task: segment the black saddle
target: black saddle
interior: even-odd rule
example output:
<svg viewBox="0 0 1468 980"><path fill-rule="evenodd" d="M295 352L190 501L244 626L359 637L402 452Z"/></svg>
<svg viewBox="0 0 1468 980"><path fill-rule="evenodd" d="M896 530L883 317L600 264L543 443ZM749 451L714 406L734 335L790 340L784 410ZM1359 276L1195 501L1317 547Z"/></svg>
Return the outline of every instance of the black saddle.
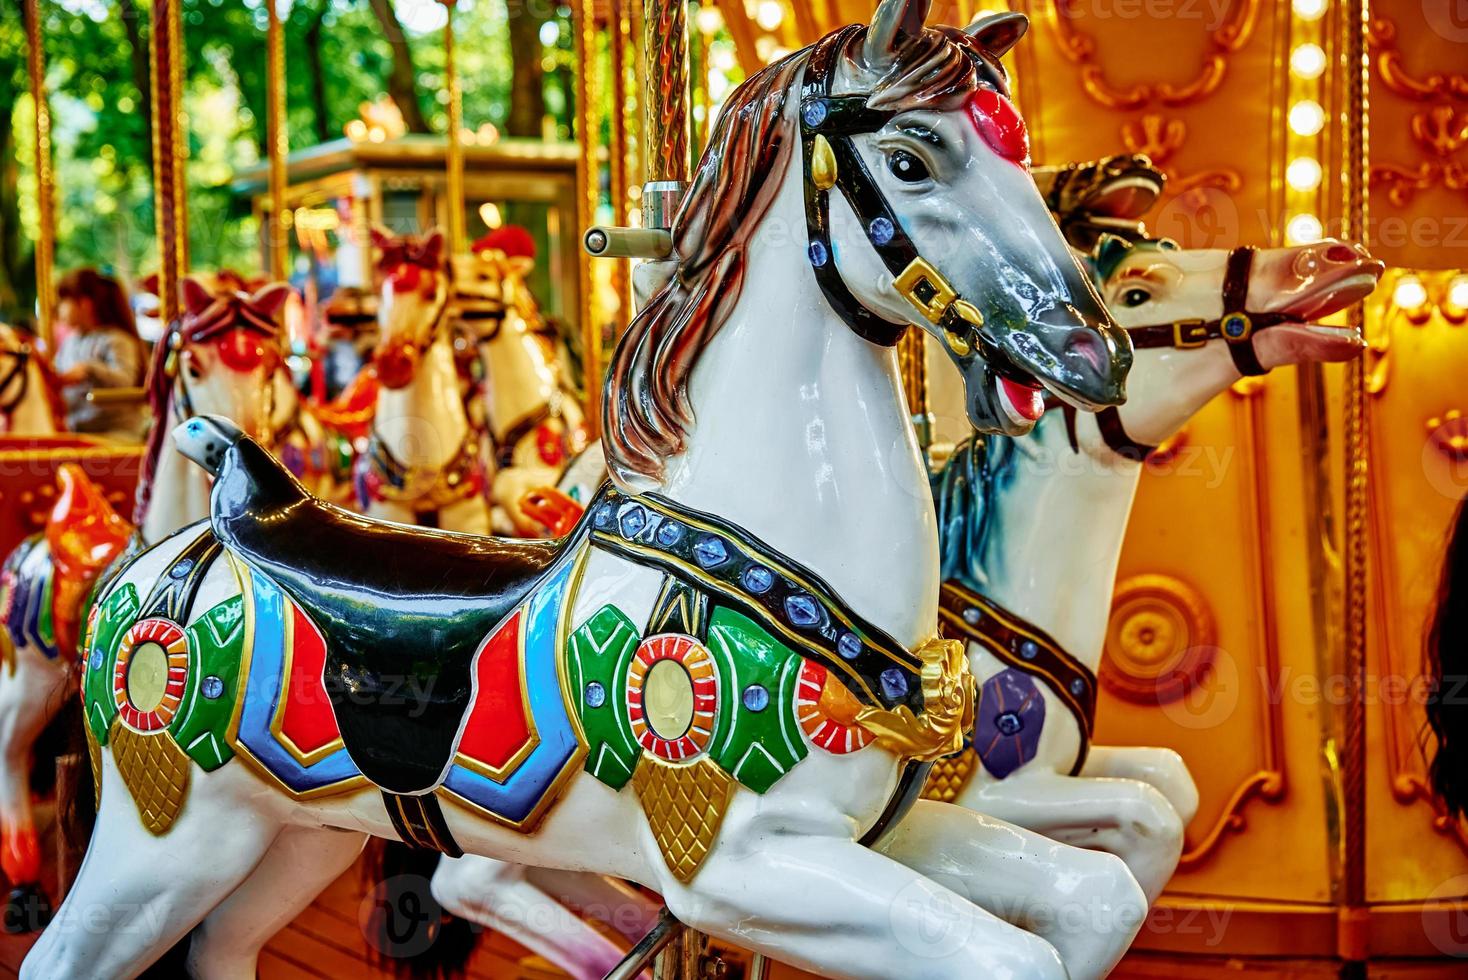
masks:
<svg viewBox="0 0 1468 980"><path fill-rule="evenodd" d="M204 423L225 439L186 453L217 473L212 500L213 531L226 546L276 583L316 624L326 640L325 686L348 753L365 776L382 789L402 794L424 792L437 784L450 760L472 693L471 661L484 638L527 597L563 551L564 541L525 541L446 533L371 520L313 498L282 465L249 439L211 419Z"/></svg>

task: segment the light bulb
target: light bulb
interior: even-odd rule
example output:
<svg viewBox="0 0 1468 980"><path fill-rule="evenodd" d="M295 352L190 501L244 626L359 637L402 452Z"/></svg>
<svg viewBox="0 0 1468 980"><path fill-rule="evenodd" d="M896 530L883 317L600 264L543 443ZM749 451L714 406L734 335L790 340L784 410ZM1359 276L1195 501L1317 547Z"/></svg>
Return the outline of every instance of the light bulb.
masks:
<svg viewBox="0 0 1468 980"><path fill-rule="evenodd" d="M1304 213L1294 216L1287 224L1287 234L1292 243L1301 244L1319 241L1323 236L1323 229L1319 218L1312 214Z"/></svg>
<svg viewBox="0 0 1468 980"><path fill-rule="evenodd" d="M1322 168L1318 161L1311 157L1297 157L1289 163L1286 172L1286 179L1290 187L1298 191L1307 191L1312 190L1319 186L1322 178Z"/></svg>
<svg viewBox="0 0 1468 980"><path fill-rule="evenodd" d="M1295 48L1291 55L1290 63L1292 72L1299 77L1306 79L1313 79L1319 77L1324 71L1326 64L1326 54L1319 45L1312 43L1306 43Z"/></svg>
<svg viewBox="0 0 1468 980"><path fill-rule="evenodd" d="M1324 110L1316 101L1306 99L1296 103L1289 109L1289 126L1298 135L1307 137L1317 135L1324 126L1325 118Z"/></svg>
<svg viewBox="0 0 1468 980"><path fill-rule="evenodd" d="M1420 279L1414 276L1404 276L1397 283L1394 289L1392 299L1394 305L1400 309L1410 311L1418 310L1428 302L1428 294L1425 286Z"/></svg>

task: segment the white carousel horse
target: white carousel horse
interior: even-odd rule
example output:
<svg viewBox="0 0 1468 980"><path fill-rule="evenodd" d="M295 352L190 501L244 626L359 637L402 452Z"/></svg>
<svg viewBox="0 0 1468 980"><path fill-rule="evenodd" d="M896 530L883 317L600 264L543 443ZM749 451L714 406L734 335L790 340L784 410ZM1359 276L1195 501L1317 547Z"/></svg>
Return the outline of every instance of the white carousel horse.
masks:
<svg viewBox="0 0 1468 980"><path fill-rule="evenodd" d="M495 456L491 495L500 529L522 536L541 536L541 524L523 512L518 501L534 488L554 485L568 461L587 447L584 419L578 396L564 382L555 349L545 335L545 323L525 280L534 259L512 246L514 229L506 226L477 243L474 255L455 259L456 314L475 344L483 367L486 424Z"/></svg>
<svg viewBox="0 0 1468 980"><path fill-rule="evenodd" d="M448 321L450 278L443 254L443 235L436 230L421 238L395 237L376 229L372 239L382 254L378 266L384 277L378 310L381 334L372 362L380 389L367 449L357 460L354 475L359 508L369 516L472 533L488 533L491 523L478 433L471 424L462 398Z"/></svg>
<svg viewBox="0 0 1468 980"><path fill-rule="evenodd" d="M1179 250L1169 242L1138 242L1105 235L1090 259L1103 297L1138 348L1126 404L1083 422L1073 412L1048 412L1031 434L1020 438L980 437L961 449L934 482L944 553L944 634L967 640L971 667L982 686L974 742L962 755L940 764L930 794L1076 846L1107 850L1124 859L1151 902L1176 869L1185 827L1197 809L1197 790L1180 756L1165 748L1091 746L1098 668L1124 534L1144 458L1239 377L1297 363L1348 360L1363 348L1354 330L1309 325L1362 299L1373 290L1383 268L1362 249L1333 241L1280 249Z"/></svg>
<svg viewBox="0 0 1468 980"><path fill-rule="evenodd" d="M63 704L77 659L84 601L93 583L133 536L133 527L115 513L81 469L62 469L60 491L45 532L26 541L8 558L0 579L0 644L7 648L8 668L0 672L0 863L12 888L5 912L7 922L36 928L48 910L38 889L40 861L29 788L33 743ZM196 413L224 415L262 439L269 440L269 378L280 358L280 340L274 320L286 287L265 289L248 298L242 294L212 295L195 279L185 283L187 315L160 343L149 382L149 399L157 415L141 480L137 513L142 545L155 544L180 527L208 516L210 477L181 458L173 446L173 426Z"/></svg>
<svg viewBox="0 0 1468 980"><path fill-rule="evenodd" d="M59 403L55 394L54 379L50 377L45 364L32 345L9 325L0 322L0 435L37 437L53 435L61 431Z"/></svg>
<svg viewBox="0 0 1468 980"><path fill-rule="evenodd" d="M372 522L318 502L227 423L198 419L181 426L181 450L217 474L211 528L192 527L139 558L100 600L84 691L101 779L101 819L74 889L22 968L23 977L131 975L202 920L191 955L203 976L253 976L257 944L352 862L366 834L537 866L615 875L656 889L685 924L831 978L1100 975L1119 958L1139 924L1142 894L1116 857L1064 847L953 806L918 803L906 818L924 829L895 859L861 843L906 809L928 760L955 750L972 710L963 650L933 638L939 588L936 525L891 346L909 324L941 337L964 373L975 427L1021 434L1038 418L1041 387L1087 410L1121 403L1129 350L1076 265L1024 169L1023 131L996 60L1020 35L1023 17L984 22L975 34L922 27L926 2L884 0L872 28L848 28L756 75L732 98L676 225L680 273L632 325L614 357L605 404L614 480L564 543L474 538ZM209 683L209 701L137 700L127 683L133 657L161 658L180 667L173 688ZM1029 922L1055 911L1045 935L1086 957L1070 975L1055 946L994 913ZM1032 893L1034 865L1072 867L1059 894ZM807 240L759 231L806 226ZM953 888L994 899L993 914ZM1085 910L1087 930L1062 912Z"/></svg>

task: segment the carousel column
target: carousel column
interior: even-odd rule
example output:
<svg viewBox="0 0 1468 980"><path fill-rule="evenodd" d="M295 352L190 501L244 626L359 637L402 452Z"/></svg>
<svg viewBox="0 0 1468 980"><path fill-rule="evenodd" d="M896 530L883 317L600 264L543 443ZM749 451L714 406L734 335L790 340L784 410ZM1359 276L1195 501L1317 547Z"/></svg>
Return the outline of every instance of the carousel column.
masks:
<svg viewBox="0 0 1468 980"><path fill-rule="evenodd" d="M287 174L286 169L289 148L286 124L284 42L283 28L278 7L279 0L267 0L267 129L269 209L266 224L268 265L267 274L272 281L288 280L289 231L291 220L286 201Z"/></svg>
<svg viewBox="0 0 1468 980"><path fill-rule="evenodd" d="M178 0L154 0L152 7L152 28L150 38L150 79L153 115L152 122L155 226L159 252L159 287L160 315L164 323L173 323L180 315L180 281L187 264L188 221L182 169L183 123L181 100L181 36Z"/></svg>
<svg viewBox="0 0 1468 980"><path fill-rule="evenodd" d="M455 0L440 0L446 8L446 18L443 37L445 60L445 88L448 99L447 110L446 188L447 234L451 254L464 254L468 249L465 213L466 203L464 169L464 153L461 133L462 127L462 89L457 72L454 26Z"/></svg>
<svg viewBox="0 0 1468 980"><path fill-rule="evenodd" d="M576 81L576 127L580 150L577 171L577 218L579 228L588 228L594 223L599 200L600 171L597 144L599 124L596 87L597 37L594 0L577 0L573 9L573 34L578 71ZM579 315L582 340L582 358L586 403L586 423L589 436L594 439L600 434L601 415L603 344L601 324L597 315L594 281L588 259L583 256L579 264Z"/></svg>
<svg viewBox="0 0 1468 980"><path fill-rule="evenodd" d="M54 274L55 239L54 176L52 157L50 108L45 86L45 56L40 20L40 0L25 0L24 10L27 41L27 63L34 114L33 145L38 217L38 231L34 249L35 276L38 308L37 334L49 346L51 342L55 309Z"/></svg>

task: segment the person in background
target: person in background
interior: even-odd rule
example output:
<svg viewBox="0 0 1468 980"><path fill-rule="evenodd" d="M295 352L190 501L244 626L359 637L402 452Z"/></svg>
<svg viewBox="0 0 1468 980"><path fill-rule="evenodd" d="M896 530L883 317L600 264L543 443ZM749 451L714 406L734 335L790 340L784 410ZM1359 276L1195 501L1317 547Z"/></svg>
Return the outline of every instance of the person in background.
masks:
<svg viewBox="0 0 1468 980"><path fill-rule="evenodd" d="M86 396L95 389L135 387L143 383L146 357L127 298L118 281L94 269L82 268L67 274L58 285L57 316L62 337L55 356L55 366L63 391L69 428L79 433L98 434L125 441L138 441L143 429L143 402L93 403Z"/></svg>

